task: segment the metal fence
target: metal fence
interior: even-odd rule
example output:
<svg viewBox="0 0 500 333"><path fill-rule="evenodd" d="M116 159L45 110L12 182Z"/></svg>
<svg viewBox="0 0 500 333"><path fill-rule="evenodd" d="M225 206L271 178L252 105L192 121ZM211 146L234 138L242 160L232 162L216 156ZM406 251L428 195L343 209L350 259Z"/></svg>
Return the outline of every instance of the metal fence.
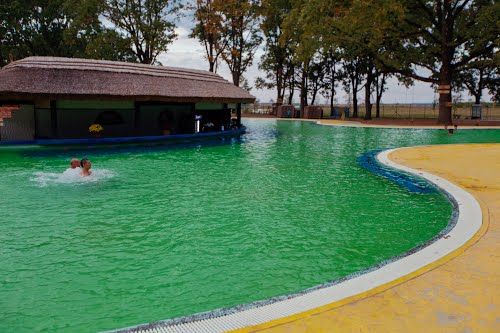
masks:
<svg viewBox="0 0 500 333"><path fill-rule="evenodd" d="M382 104L380 110L380 118L403 119L437 119L440 107L436 104ZM259 116L266 116L272 114L272 104L255 103L246 105L243 110L244 113ZM493 104L484 104L482 107L482 120L500 120L500 106ZM461 105L455 105L452 110L454 119L470 119L472 115L472 104L463 104ZM323 117L328 119L331 115L330 106L324 105L320 105L323 109ZM358 105L358 117L362 119L365 115L365 108L363 104ZM375 105L372 106L372 117L375 117L376 113ZM346 105L336 105L337 110L343 110ZM350 113L352 117L352 108L350 108Z"/></svg>

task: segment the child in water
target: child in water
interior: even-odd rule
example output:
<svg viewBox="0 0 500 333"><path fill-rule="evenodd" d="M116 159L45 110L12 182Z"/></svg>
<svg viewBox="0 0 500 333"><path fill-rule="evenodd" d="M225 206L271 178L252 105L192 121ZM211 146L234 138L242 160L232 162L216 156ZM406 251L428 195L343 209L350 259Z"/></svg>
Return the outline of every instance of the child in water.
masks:
<svg viewBox="0 0 500 333"><path fill-rule="evenodd" d="M92 165L91 164L90 160L86 159L88 158L83 158L80 162L81 171L80 174L83 177L87 177L91 175L92 173L90 170Z"/></svg>
<svg viewBox="0 0 500 333"><path fill-rule="evenodd" d="M80 160L75 158L72 158L70 162L70 167L63 172L63 175L66 176L70 177L79 176L80 174L81 169L80 166Z"/></svg>
<svg viewBox="0 0 500 333"><path fill-rule="evenodd" d="M80 160L79 160L76 158L72 158L70 162L70 168L73 169L79 169L80 167Z"/></svg>

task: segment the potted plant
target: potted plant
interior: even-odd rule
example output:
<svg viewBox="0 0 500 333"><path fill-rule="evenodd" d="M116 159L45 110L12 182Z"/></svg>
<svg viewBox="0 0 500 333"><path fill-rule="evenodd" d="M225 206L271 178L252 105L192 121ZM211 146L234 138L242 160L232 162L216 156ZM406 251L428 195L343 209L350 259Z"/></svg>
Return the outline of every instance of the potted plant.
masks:
<svg viewBox="0 0 500 333"><path fill-rule="evenodd" d="M91 135L97 138L99 138L104 129L102 125L98 124L93 124L89 126L89 131Z"/></svg>

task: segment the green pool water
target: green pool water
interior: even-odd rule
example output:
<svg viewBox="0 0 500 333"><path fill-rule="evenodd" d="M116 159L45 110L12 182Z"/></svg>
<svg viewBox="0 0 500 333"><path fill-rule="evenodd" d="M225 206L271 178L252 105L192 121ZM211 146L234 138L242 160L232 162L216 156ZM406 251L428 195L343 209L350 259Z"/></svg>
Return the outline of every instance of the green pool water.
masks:
<svg viewBox="0 0 500 333"><path fill-rule="evenodd" d="M359 155L370 150L412 145L475 142L500 142L500 130L462 130L451 136L443 131L342 128L321 126L306 122L263 120L247 120L248 133L240 140L228 144L170 149L97 150L52 152L42 149L0 150L0 332L92 332L117 328L245 303L294 292L349 275L406 252L430 239L446 227L452 212L451 204L442 194L413 194L398 185L364 170L355 162ZM67 181L59 177L73 156L80 157L85 154L93 161L97 180L86 182Z"/></svg>

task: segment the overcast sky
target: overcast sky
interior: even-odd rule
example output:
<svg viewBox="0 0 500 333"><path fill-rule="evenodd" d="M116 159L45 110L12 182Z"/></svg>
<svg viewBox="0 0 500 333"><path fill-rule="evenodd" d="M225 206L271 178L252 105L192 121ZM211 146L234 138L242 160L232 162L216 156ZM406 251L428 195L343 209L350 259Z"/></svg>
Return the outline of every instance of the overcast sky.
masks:
<svg viewBox="0 0 500 333"><path fill-rule="evenodd" d="M208 63L204 57L205 53L203 47L197 40L189 38L191 27L193 23L188 20L189 16L186 16L179 24L176 30L178 37L169 48L168 52L160 55L158 60L165 66L185 67L190 68L208 70ZM437 97L430 85L431 84L416 81L414 85L408 89L398 83L396 79L391 79L388 83L388 89L384 94L382 103L432 103ZM247 79L253 88L255 80L259 75L258 65L263 50L258 50L252 67L248 69L244 75ZM274 90L259 90L254 88L250 91L260 102L269 102L275 100L276 94ZM226 64L222 62L219 67L218 74L231 81L231 76ZM337 90L337 103L346 103L347 97L341 86ZM358 93L360 102L364 100L364 93ZM464 100L470 99L466 94L463 97ZM321 97L320 102L328 103Z"/></svg>

